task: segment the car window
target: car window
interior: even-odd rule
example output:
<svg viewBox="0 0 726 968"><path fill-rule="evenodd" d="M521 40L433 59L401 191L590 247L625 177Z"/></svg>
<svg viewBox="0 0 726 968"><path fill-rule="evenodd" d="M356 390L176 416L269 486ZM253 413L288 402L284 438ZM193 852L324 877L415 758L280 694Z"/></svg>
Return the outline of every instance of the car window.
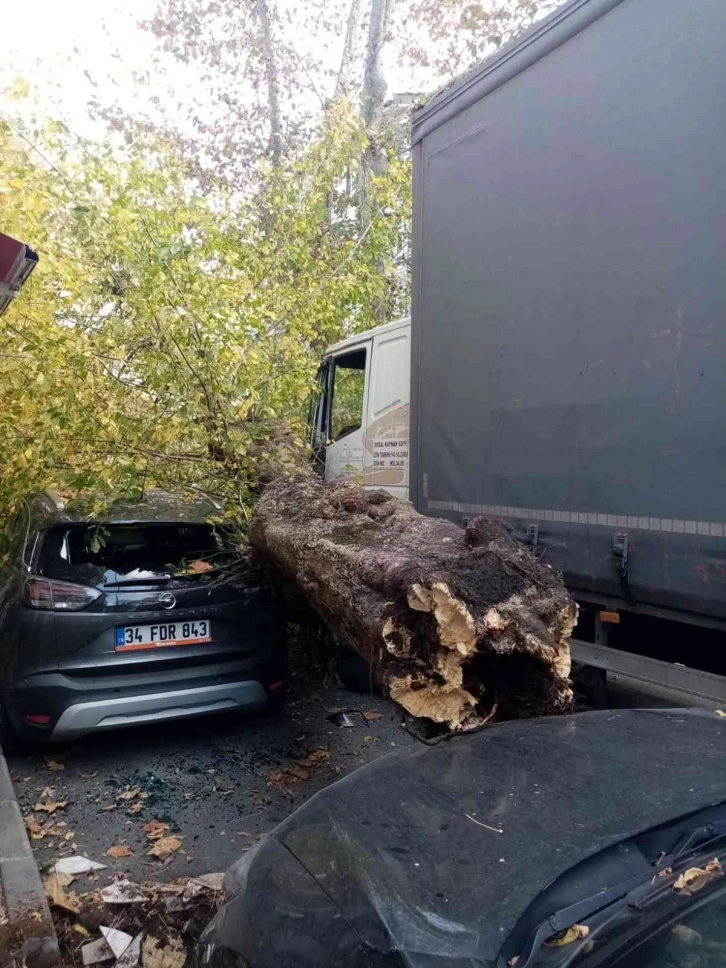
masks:
<svg viewBox="0 0 726 968"><path fill-rule="evenodd" d="M333 440L337 440L359 428L362 424L365 382L366 350L362 349L337 357L334 362L332 405L330 428L330 435Z"/></svg>
<svg viewBox="0 0 726 968"><path fill-rule="evenodd" d="M144 525L67 526L50 529L44 536L38 559L37 572L43 576L94 584L139 578L175 576L187 569L191 561L202 560L214 566L228 557L220 538L212 526L195 524L142 524Z"/></svg>

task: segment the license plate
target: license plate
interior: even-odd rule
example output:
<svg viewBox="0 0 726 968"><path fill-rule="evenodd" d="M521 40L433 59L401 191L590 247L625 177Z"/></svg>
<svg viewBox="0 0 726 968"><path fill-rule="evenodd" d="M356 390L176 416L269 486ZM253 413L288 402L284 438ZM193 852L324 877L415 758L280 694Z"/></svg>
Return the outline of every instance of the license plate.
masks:
<svg viewBox="0 0 726 968"><path fill-rule="evenodd" d="M141 625L117 627L115 631L115 651L127 651L144 650L174 646L205 643L211 641L211 627L208 620L197 620L193 621L172 622L149 625Z"/></svg>

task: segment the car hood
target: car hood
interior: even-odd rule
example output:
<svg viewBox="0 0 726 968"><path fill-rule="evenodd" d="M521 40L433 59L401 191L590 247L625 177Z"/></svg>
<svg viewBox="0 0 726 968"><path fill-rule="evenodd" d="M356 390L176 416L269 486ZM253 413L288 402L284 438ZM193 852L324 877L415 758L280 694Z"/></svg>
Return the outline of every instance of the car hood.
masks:
<svg viewBox="0 0 726 968"><path fill-rule="evenodd" d="M504 723L430 747L415 748L383 757L318 793L270 835L287 849L313 878L369 950L404 953L404 964L429 965L441 959L494 959L507 935L534 897L567 868L608 846L683 815L726 800L726 720L706 710L622 710ZM263 843L253 864L264 869L266 849Z"/></svg>

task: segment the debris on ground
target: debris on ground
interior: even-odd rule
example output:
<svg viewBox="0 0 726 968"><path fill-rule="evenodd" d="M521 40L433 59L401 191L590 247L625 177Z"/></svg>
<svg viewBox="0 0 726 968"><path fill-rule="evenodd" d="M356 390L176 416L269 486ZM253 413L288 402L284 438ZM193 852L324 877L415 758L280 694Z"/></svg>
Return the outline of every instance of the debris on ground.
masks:
<svg viewBox="0 0 726 968"><path fill-rule="evenodd" d="M83 856L77 855L56 861L54 869L56 874L67 874L74 875L86 873L96 870L106 869L106 865L92 860Z"/></svg>
<svg viewBox="0 0 726 968"><path fill-rule="evenodd" d="M100 891L102 900L107 904L124 904L141 903L146 900L145 895L141 893L137 885L124 878L114 881L114 882Z"/></svg>
<svg viewBox="0 0 726 968"><path fill-rule="evenodd" d="M97 965L112 968L181 968L204 928L214 915L222 899L222 874L212 873L162 884L151 880L138 886L119 879L100 891L80 893L76 911L60 906L51 898L53 915L61 953L61 968L92 968ZM126 891L126 903L109 902L109 891ZM167 906L170 895L181 903ZM72 881L72 875L63 875Z"/></svg>
<svg viewBox="0 0 726 968"><path fill-rule="evenodd" d="M267 772L265 778L267 785L284 793L288 793L290 788L300 782L309 780L312 772L322 763L327 761L330 757L329 749L319 747L304 757L297 759L290 767L274 769Z"/></svg>

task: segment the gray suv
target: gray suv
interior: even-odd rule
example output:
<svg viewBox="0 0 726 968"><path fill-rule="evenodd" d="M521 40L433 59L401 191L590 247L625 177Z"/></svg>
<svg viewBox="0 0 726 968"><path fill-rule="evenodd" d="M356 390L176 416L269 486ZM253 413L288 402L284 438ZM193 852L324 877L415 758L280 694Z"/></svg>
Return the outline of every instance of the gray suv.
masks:
<svg viewBox="0 0 726 968"><path fill-rule="evenodd" d="M6 526L8 549L0 575L0 740L7 749L15 740L66 741L92 731L229 710L257 710L280 705L284 697L286 666L283 624L276 604L257 574L236 561L222 533L208 522L220 509L206 497L187 501L156 490L138 504L115 504L97 521L65 508L64 502L50 491L33 496Z"/></svg>

